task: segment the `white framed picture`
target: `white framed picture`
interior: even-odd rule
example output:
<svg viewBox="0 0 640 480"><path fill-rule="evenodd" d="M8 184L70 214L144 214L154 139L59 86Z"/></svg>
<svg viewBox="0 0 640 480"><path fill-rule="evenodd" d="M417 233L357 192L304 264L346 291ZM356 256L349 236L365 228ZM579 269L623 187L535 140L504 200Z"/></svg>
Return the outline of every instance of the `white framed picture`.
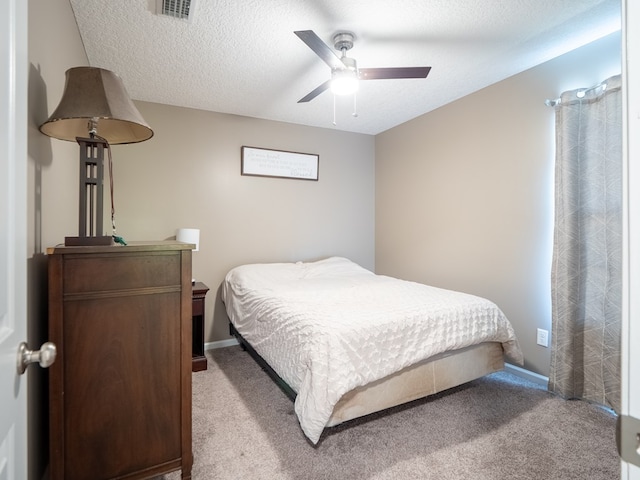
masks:
<svg viewBox="0 0 640 480"><path fill-rule="evenodd" d="M318 181L319 169L319 155L270 149L243 146L241 154L241 175L247 175L298 179Z"/></svg>

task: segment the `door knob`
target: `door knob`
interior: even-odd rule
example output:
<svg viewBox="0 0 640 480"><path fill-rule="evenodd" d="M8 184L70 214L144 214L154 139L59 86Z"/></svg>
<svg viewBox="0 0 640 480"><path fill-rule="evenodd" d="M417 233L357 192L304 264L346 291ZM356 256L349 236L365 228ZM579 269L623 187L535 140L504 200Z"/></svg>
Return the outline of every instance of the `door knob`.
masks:
<svg viewBox="0 0 640 480"><path fill-rule="evenodd" d="M42 345L40 349L36 351L30 350L25 342L23 342L19 345L17 363L17 371L19 375L24 374L26 367L30 364L37 362L43 368L47 368L52 365L55 360L57 352L56 346L51 342L47 342Z"/></svg>

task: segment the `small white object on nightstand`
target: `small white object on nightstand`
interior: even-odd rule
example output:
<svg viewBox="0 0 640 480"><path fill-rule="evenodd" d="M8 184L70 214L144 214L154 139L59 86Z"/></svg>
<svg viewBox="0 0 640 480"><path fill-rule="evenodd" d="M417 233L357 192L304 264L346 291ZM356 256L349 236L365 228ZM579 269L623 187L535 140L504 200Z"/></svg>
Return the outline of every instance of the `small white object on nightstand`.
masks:
<svg viewBox="0 0 640 480"><path fill-rule="evenodd" d="M199 242L200 230L195 228L181 228L176 231L176 241L186 243L195 244L195 252L199 251ZM195 285L195 280L196 279L192 278L192 285Z"/></svg>

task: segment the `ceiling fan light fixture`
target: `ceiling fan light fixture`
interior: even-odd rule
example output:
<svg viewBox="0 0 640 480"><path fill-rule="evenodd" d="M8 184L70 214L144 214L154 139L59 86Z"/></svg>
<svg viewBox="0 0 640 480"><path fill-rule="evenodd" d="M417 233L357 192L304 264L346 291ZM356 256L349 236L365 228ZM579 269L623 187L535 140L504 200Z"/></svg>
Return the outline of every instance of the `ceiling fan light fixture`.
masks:
<svg viewBox="0 0 640 480"><path fill-rule="evenodd" d="M342 61L347 64L347 68L343 69L333 69L331 83L330 87L332 92L336 95L347 95L354 94L359 89L359 79L356 65L354 60L343 56Z"/></svg>
<svg viewBox="0 0 640 480"><path fill-rule="evenodd" d="M348 71L340 71L332 75L331 90L335 95L341 95L341 96L353 94L358 91L359 83L356 73Z"/></svg>

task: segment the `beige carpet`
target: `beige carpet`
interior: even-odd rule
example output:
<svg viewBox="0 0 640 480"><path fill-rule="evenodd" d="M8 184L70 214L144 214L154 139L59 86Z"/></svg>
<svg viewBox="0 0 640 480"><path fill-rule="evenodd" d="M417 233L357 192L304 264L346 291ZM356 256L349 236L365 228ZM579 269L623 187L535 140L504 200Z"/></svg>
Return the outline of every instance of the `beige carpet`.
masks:
<svg viewBox="0 0 640 480"><path fill-rule="evenodd" d="M265 479L317 480L324 479L390 479L486 480L507 479L555 479L610 480L619 478L619 462L615 447L615 417L609 412L584 402L563 400L533 384L502 371L441 394L327 430L317 447L308 442L299 427L292 403L279 388L239 346L208 351L209 370L193 373L193 480ZM180 475L176 472L159 478L169 480L179 479Z"/></svg>

